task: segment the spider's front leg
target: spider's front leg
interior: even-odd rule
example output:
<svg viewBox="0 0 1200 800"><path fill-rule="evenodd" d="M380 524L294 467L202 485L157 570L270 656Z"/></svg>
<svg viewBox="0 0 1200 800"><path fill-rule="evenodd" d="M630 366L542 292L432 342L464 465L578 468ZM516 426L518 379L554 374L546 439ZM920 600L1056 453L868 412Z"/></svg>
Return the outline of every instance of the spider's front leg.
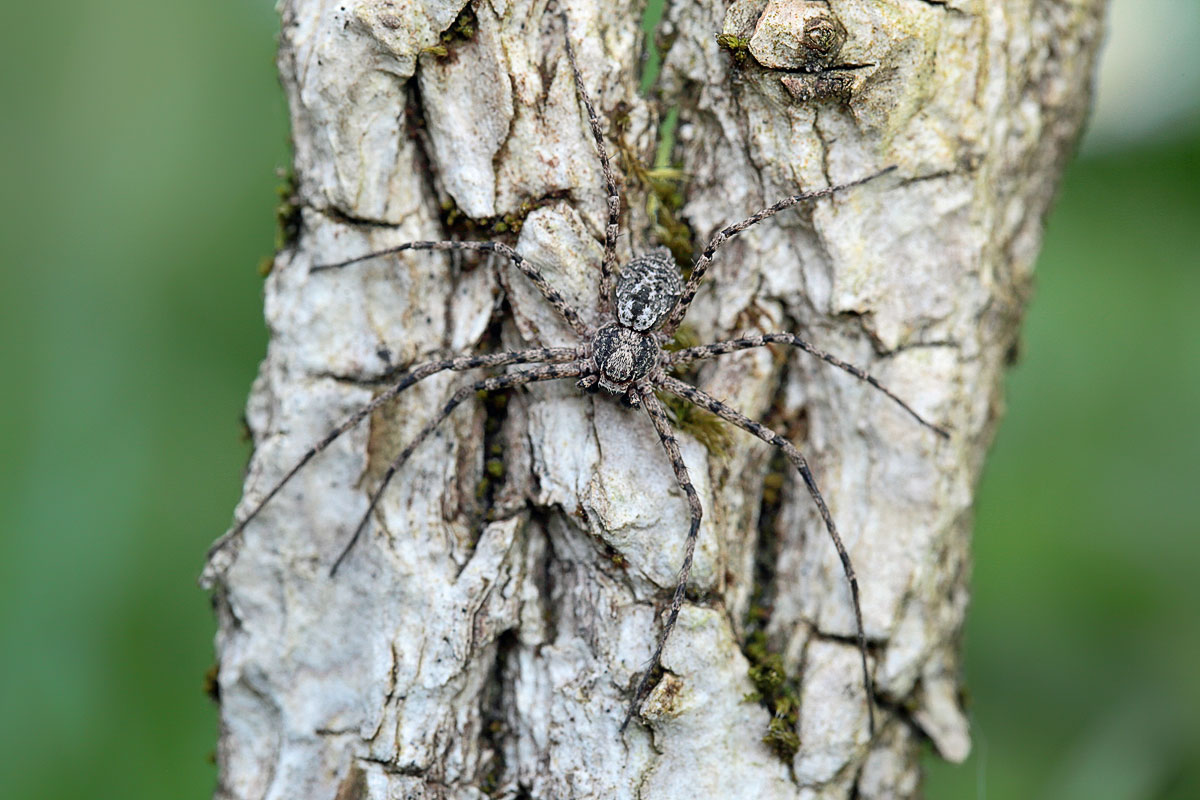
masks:
<svg viewBox="0 0 1200 800"><path fill-rule="evenodd" d="M679 350L667 355L664 366L673 367L745 349L766 346L774 343L792 345L840 369L875 388L890 399L919 423L943 438L949 438L949 430L927 420L902 399L875 378L860 368L828 353L789 331L748 336Z"/></svg>
<svg viewBox="0 0 1200 800"><path fill-rule="evenodd" d="M690 525L685 544L684 557L679 570L668 617L649 663L639 679L620 729L624 731L636 710L651 677L659 666L664 648L677 622L693 561L703 510L698 494L691 480L678 443L665 410L654 393L653 385L647 380L637 388L641 401L651 419L670 460L677 482L685 494L689 505Z"/></svg>
<svg viewBox="0 0 1200 800"><path fill-rule="evenodd" d="M748 417L688 383L666 375L657 375L654 381L658 387L672 394L712 413L779 449L800 474L810 495L818 509L830 538L838 554L851 594L856 626L869 728L871 735L875 731L873 682L867 660L866 640L863 622L858 581L851 560L824 499L808 464L802 453L789 441L766 426ZM690 548L689 559L685 566L690 565Z"/></svg>
<svg viewBox="0 0 1200 800"><path fill-rule="evenodd" d="M582 362L542 363L530 369L490 377L458 389L435 416L426 424L418 434L391 462L371 497L368 506L350 539L332 565L330 571L332 577L359 540L390 481L419 445L466 399L481 391L486 392L550 380L574 377L580 374Z"/></svg>
<svg viewBox="0 0 1200 800"><path fill-rule="evenodd" d="M415 365L394 379L394 383L368 403L353 413L306 450L299 460L288 469L247 512L236 520L234 526L216 541L209 549L201 582L208 583L233 559L228 555L219 563L218 555L235 545L242 536L245 528L280 491L314 458L344 434L359 424L373 412L393 400L407 389L426 378L444 371L462 371L480 368L533 363L548 365L571 361L579 357L580 350L574 347L538 348L521 351L462 356Z"/></svg>

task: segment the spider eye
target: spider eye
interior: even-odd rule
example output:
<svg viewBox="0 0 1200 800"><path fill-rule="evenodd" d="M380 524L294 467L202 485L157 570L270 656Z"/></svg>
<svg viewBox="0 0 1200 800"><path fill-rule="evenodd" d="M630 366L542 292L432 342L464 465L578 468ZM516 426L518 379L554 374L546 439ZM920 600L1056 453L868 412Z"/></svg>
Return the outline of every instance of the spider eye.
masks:
<svg viewBox="0 0 1200 800"><path fill-rule="evenodd" d="M682 284L673 259L665 248L658 248L633 260L622 269L616 288L616 304L618 320L623 325L636 331L648 331L660 326L674 308L682 293Z"/></svg>

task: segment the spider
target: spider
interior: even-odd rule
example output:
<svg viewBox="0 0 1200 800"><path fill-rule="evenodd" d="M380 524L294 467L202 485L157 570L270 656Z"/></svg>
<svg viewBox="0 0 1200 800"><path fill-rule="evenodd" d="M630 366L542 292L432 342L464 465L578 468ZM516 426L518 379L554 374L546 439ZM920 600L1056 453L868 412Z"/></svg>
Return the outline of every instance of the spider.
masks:
<svg viewBox="0 0 1200 800"><path fill-rule="evenodd" d="M821 516L851 590L870 731L874 733L873 687L869 670L857 579L849 556L806 459L789 440L670 373L674 368L736 351L774 344L794 346L848 373L881 391L923 426L945 438L949 432L929 422L868 373L787 332L765 333L671 351L664 350L685 316L717 250L733 236L786 209L856 187L897 169L893 166L849 183L787 197L714 234L684 283L668 249L659 247L632 259L617 272L616 244L619 231L620 197L595 109L588 95L568 35L565 48L577 92L585 109L606 186L608 215L600 280L599 325L593 329L564 297L546 282L539 269L506 244L489 241L415 241L334 263L312 266L311 272L339 269L361 262L406 251L468 251L498 255L518 267L580 339L576 346L539 348L488 354L469 354L419 364L396 376L393 384L315 443L209 551L209 560L235 540L274 496L310 461L343 434L417 382L440 372L532 364L531 368L494 375L459 388L407 446L390 463L370 498L366 512L329 570L334 576L362 535L387 485L415 449L463 402L478 392L506 389L543 381L574 378L579 388L594 394L601 389L648 414L688 503L690 522L668 614L646 669L641 673L619 729L623 732L635 714L679 616L694 555L703 509L663 404L655 394L658 390L694 404L777 448L798 471Z"/></svg>

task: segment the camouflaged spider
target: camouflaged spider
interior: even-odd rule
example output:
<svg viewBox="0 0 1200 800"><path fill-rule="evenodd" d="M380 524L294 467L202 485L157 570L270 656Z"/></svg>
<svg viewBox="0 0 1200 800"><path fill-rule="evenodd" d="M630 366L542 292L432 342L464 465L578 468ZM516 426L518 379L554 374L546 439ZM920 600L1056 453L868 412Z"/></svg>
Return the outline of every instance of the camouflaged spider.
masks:
<svg viewBox="0 0 1200 800"><path fill-rule="evenodd" d="M690 524L669 612L648 666L641 674L620 728L623 732L634 714L678 619L694 554L703 509L684 462L666 411L654 392L661 391L689 401L778 448L802 476L840 558L852 595L870 728L874 731L873 690L869 671L857 580L848 554L804 456L788 440L695 387L668 374L674 367L740 350L774 344L791 345L812 354L880 390L924 426L946 438L948 432L930 423L866 372L827 353L789 332L766 333L668 352L664 350L688 310L716 251L731 237L793 205L825 197L872 180L895 169L890 167L855 181L822 190L790 196L715 234L700 256L685 284L669 252L662 247L635 258L622 267L613 292L620 199L595 110L585 89L568 36L566 52L580 99L585 108L606 184L608 218L600 283L599 311L602 324L594 330L543 277L539 269L506 244L495 242L415 241L332 264L314 266L311 271L330 270L408 250L471 251L496 254L511 261L528 278L580 338L578 346L542 348L453 358L424 363L406 370L392 385L313 445L236 525L210 548L209 559L241 534L247 523L318 453L404 390L435 373L520 364L536 364L533 368L491 376L458 389L408 446L391 462L370 498L368 508L329 572L333 575L360 538L386 486L410 455L458 405L477 393L555 379L576 378L579 388L621 396L630 407L643 407L652 421L690 507Z"/></svg>

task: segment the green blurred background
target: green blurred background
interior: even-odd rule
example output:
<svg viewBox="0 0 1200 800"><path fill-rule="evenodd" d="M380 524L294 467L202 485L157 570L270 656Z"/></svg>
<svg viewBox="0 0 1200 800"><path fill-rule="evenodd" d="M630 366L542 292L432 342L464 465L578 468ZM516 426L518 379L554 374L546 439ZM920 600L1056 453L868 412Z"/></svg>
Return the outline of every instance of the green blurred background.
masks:
<svg viewBox="0 0 1200 800"><path fill-rule="evenodd" d="M286 116L272 62L277 19L267 0L74 2L11 5L0 31L0 215L2 379L0 429L0 793L9 798L204 798L213 790L216 712L200 688L212 656L213 622L205 596L194 584L206 546L229 522L248 448L238 419L264 343L257 264L273 250L277 168L287 165ZM1097 119L1051 219L1019 362L1008 381L1008 409L980 492L975 541L974 599L967 634L967 678L976 749L966 765L953 767L927 757L929 798L1199 798L1200 788L1200 541L1197 522L1200 469L1200 113L1200 14L1184 0L1118 0Z"/></svg>

